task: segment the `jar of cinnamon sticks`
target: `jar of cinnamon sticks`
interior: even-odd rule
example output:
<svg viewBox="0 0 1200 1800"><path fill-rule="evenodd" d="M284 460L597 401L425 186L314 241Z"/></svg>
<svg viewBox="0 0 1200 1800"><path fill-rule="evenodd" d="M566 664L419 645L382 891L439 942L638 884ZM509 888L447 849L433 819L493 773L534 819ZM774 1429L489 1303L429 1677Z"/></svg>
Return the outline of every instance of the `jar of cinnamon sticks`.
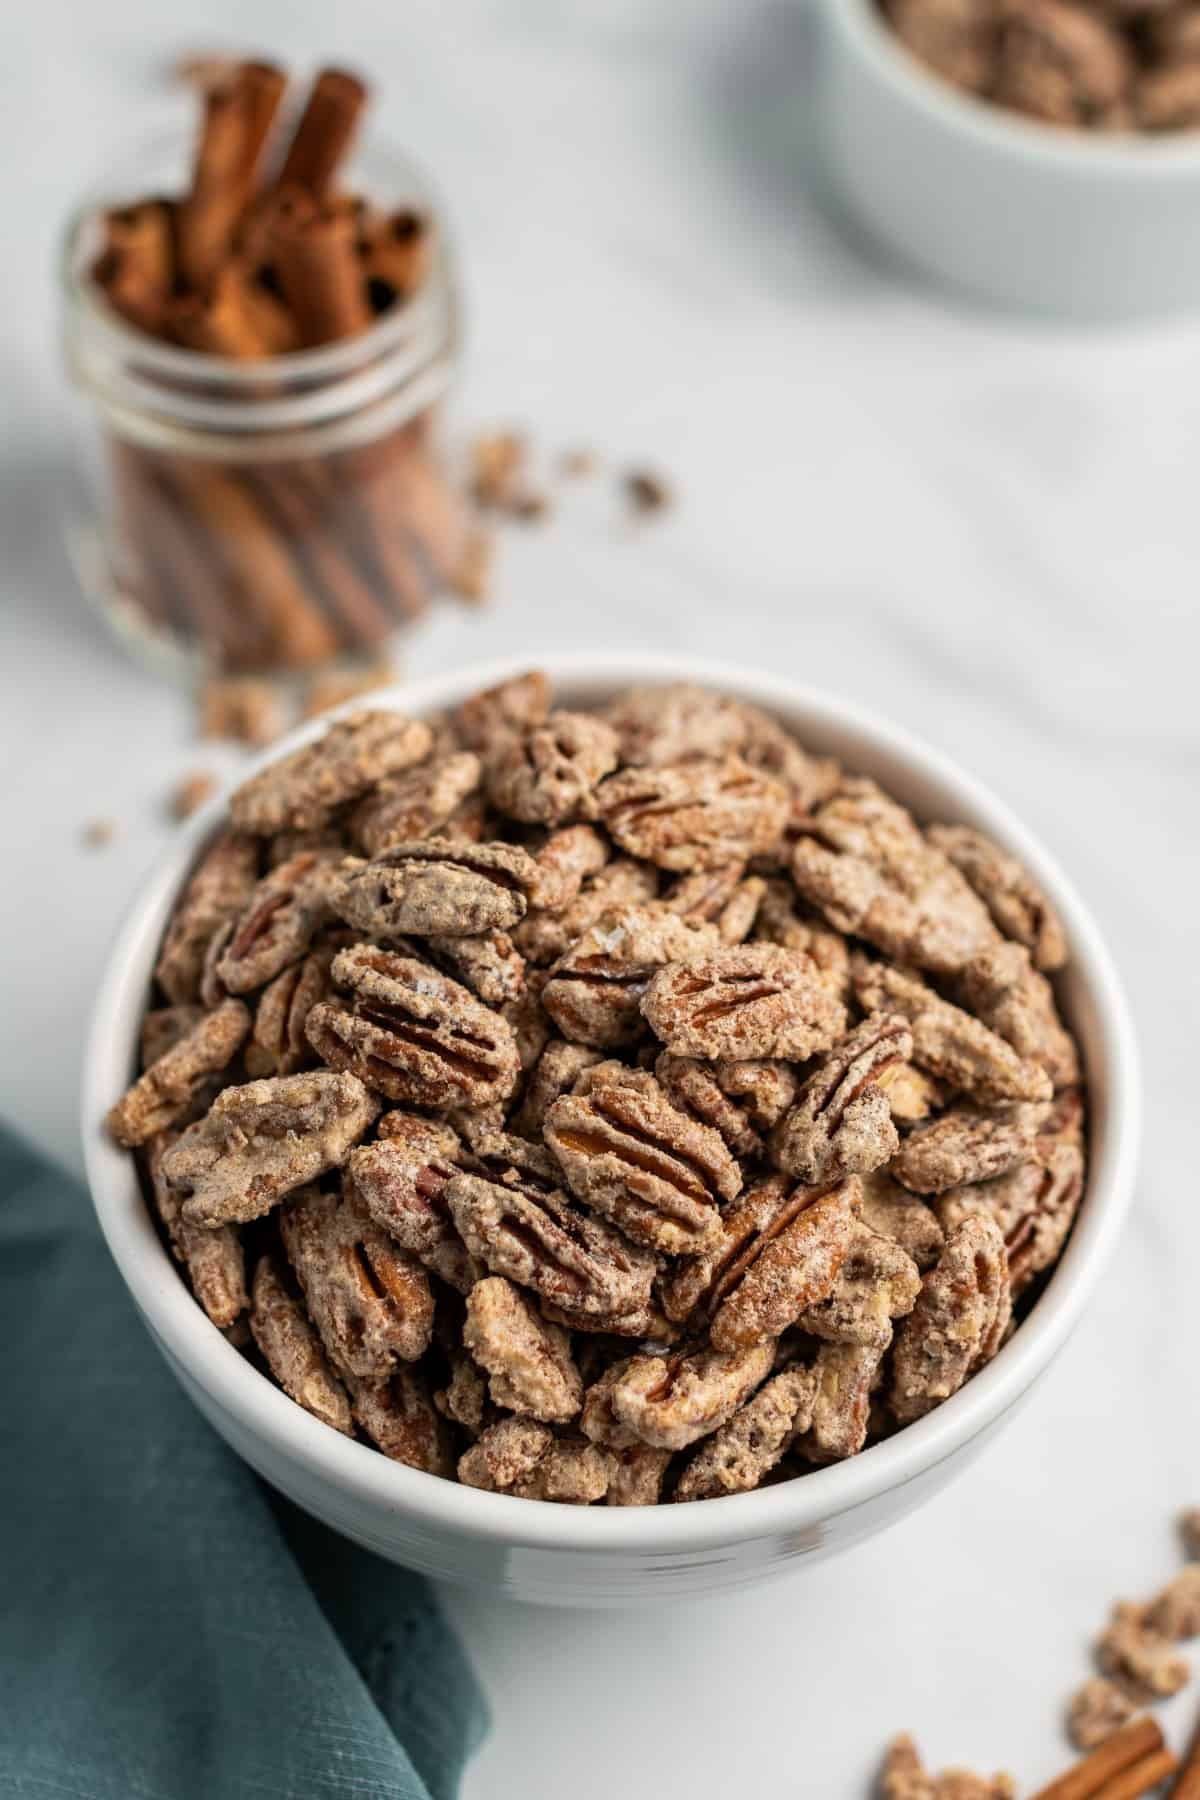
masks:
<svg viewBox="0 0 1200 1800"><path fill-rule="evenodd" d="M203 671L306 670L333 660L368 660L440 590L478 598L485 545L441 458L439 419L458 355L455 292L446 227L421 176L405 159L370 147L356 157L352 182L345 165L366 96L361 81L341 70L323 70L289 122L285 76L271 64L239 64L203 96L203 122L189 164L179 145L138 155L138 185L117 180L69 226L64 261L66 356L87 403L88 499L71 539L86 590L141 651Z"/></svg>

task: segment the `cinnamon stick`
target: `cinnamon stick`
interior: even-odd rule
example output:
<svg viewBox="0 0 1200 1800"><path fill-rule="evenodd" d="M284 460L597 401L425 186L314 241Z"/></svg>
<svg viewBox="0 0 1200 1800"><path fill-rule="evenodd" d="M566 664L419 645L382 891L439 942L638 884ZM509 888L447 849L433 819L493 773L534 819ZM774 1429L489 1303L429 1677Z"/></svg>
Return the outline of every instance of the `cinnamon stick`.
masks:
<svg viewBox="0 0 1200 1800"><path fill-rule="evenodd" d="M1178 1767L1177 1758L1166 1748L1144 1758L1122 1771L1100 1789L1096 1800L1138 1800L1162 1784Z"/></svg>
<svg viewBox="0 0 1200 1800"><path fill-rule="evenodd" d="M389 636L393 624L357 567L346 543L349 521L337 515L337 499L321 480L321 470L313 464L257 465L253 478L267 508L271 512L342 625L346 645L352 649L364 644L375 648Z"/></svg>
<svg viewBox="0 0 1200 1800"><path fill-rule="evenodd" d="M299 332L287 308L236 261L222 267L206 296L187 295L174 298L167 311L167 324L176 340L187 347L239 360L261 359L299 347Z"/></svg>
<svg viewBox="0 0 1200 1800"><path fill-rule="evenodd" d="M271 240L280 287L297 325L302 346L311 347L342 340L364 331L373 321L356 252L354 221L340 208L315 208L297 193L292 203L275 214Z"/></svg>
<svg viewBox="0 0 1200 1800"><path fill-rule="evenodd" d="M1105 1800L1113 1800L1106 1785L1127 1771L1164 1752L1164 1740L1159 1724L1146 1713L1124 1725L1097 1748L1036 1795L1032 1800L1096 1800L1102 1793Z"/></svg>
<svg viewBox="0 0 1200 1800"><path fill-rule="evenodd" d="M364 82L347 71L331 67L318 72L278 176L278 187L297 186L317 198L323 197L340 163L347 154L369 94Z"/></svg>
<svg viewBox="0 0 1200 1800"><path fill-rule="evenodd" d="M1200 1727L1197 1727L1192 1739L1178 1780L1171 1794L1171 1800L1200 1800Z"/></svg>
<svg viewBox="0 0 1200 1800"><path fill-rule="evenodd" d="M161 328L174 277L173 206L167 200L151 199L109 212L104 219L105 242L92 270L93 279L100 285L113 308L139 328L156 334Z"/></svg>
<svg viewBox="0 0 1200 1800"><path fill-rule="evenodd" d="M188 286L203 290L230 254L235 228L252 195L259 160L286 83L281 71L266 63L241 64L231 85L205 93L203 121L195 156L191 189L179 212L179 256L181 272Z"/></svg>

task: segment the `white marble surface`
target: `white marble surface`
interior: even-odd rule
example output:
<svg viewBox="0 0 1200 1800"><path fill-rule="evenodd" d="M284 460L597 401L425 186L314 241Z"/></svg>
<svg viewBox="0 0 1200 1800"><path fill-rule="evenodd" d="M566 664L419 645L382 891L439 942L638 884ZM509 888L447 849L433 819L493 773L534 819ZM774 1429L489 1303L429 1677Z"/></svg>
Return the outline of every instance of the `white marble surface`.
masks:
<svg viewBox="0 0 1200 1800"><path fill-rule="evenodd" d="M882 708L964 758L1048 836L1097 909L1129 984L1146 1060L1149 1132L1136 1214L1088 1318L1018 1425L945 1496L885 1538L774 1590L639 1618L538 1613L463 1594L449 1601L493 1701L496 1728L467 1781L467 1796L652 1800L661 1790L854 1800L887 1734L910 1724L937 1758L1012 1763L1032 1785L1062 1760L1058 1702L1082 1673L1085 1641L1110 1596L1154 1585L1174 1564L1170 1511L1200 1496L1194 1415L1200 1332L1194 1297L1200 1226L1193 1165L1200 855L1197 832L1200 324L1127 334L1064 333L964 312L909 287L830 224L815 199L805 124L811 32L801 7L770 0L411 1L404 8L344 0L318 25L284 0L210 0L208 39L354 59L379 75L382 124L436 170L461 235L474 326L463 413L526 422L548 448L583 442L669 471L681 500L669 519L632 531L599 485L569 494L551 525L508 539L496 604L479 618L446 610L410 647L414 672L507 650L637 642L790 669ZM174 775L221 759L195 747L186 702L128 666L82 615L53 532L65 448L50 266L55 226L95 158L137 123L186 14L145 0L112 0L102 13L44 0L9 20L0 83L3 434L0 438L0 754L8 821L0 909L0 1109L66 1161L75 1161L75 1085L90 994L112 928L167 831L162 799ZM102 854L80 847L84 819L114 818L119 838Z"/></svg>

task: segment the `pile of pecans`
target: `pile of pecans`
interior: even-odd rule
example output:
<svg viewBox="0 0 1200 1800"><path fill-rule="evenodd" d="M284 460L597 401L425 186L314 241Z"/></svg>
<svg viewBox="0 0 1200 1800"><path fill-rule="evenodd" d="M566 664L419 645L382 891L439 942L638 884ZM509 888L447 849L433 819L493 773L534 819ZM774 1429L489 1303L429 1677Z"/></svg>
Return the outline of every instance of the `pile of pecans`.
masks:
<svg viewBox="0 0 1200 1800"><path fill-rule="evenodd" d="M497 1492L575 1503L641 1504L731 1495L850 1456L939 1406L997 1352L1061 1253L1085 1185L1084 1108L1076 1046L1058 1014L1051 978L1068 956L1055 912L1016 860L964 825L922 826L878 785L810 752L758 708L687 685L635 690L592 712L553 708L546 678L533 671L425 723L385 710L354 712L235 791L230 828L208 847L169 921L142 1035L143 1073L110 1113L113 1136L137 1151L149 1194L203 1309L313 1415L410 1465Z"/></svg>
<svg viewBox="0 0 1200 1800"><path fill-rule="evenodd" d="M995 104L1054 125L1097 131L1159 133L1200 128L1200 5L1168 0L990 0L880 0L884 15L907 49L948 82Z"/></svg>

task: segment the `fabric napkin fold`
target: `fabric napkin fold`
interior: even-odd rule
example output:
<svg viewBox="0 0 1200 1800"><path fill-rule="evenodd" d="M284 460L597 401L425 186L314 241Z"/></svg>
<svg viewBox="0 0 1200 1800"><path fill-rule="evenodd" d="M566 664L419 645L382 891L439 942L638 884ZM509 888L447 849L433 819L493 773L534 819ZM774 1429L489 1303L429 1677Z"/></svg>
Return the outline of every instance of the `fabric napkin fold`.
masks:
<svg viewBox="0 0 1200 1800"><path fill-rule="evenodd" d="M161 1361L119 1280L80 1186L0 1130L0 1332L5 1348L0 1403L0 1794L42 1800L453 1800L465 1762L487 1727L483 1699L425 1581L349 1544L272 1494L202 1421Z"/></svg>

